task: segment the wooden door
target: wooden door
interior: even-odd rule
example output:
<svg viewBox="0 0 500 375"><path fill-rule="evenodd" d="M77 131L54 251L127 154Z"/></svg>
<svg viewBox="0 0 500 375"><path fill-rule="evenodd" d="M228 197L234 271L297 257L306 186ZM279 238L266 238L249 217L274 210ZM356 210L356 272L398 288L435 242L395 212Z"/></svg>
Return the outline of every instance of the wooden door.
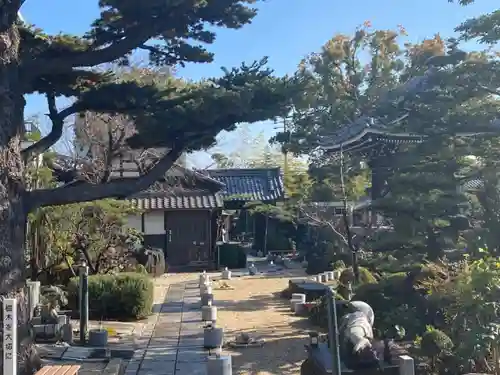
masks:
<svg viewBox="0 0 500 375"><path fill-rule="evenodd" d="M176 266L187 265L193 262L207 262L210 258L209 212L200 210L186 210L182 211L167 211L165 214L165 225L167 245L166 253L167 263Z"/></svg>

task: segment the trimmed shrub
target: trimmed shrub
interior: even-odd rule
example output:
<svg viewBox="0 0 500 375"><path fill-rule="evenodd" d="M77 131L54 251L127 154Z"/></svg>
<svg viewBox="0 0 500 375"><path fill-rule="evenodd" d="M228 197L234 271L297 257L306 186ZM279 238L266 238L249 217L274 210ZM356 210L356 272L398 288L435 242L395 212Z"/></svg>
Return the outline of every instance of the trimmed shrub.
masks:
<svg viewBox="0 0 500 375"><path fill-rule="evenodd" d="M342 252L344 253L337 253L333 254L332 261L332 263L339 261L343 262L345 266L344 268L348 265L352 264L352 255L349 251L349 253Z"/></svg>
<svg viewBox="0 0 500 375"><path fill-rule="evenodd" d="M382 333L393 331L394 326L397 325L404 328L408 337L413 337L424 333L427 325L436 325L437 314L431 307L428 290L432 290L432 286L443 282L445 276L439 268L433 265L429 265L414 273L406 273L402 272L386 275L376 284L362 284L356 290L353 299L363 301L369 304L375 312L377 322L375 327Z"/></svg>
<svg viewBox="0 0 500 375"><path fill-rule="evenodd" d="M368 269L364 267L360 267L359 269L360 283L363 284L370 284L377 283L377 279L375 277Z"/></svg>
<svg viewBox="0 0 500 375"><path fill-rule="evenodd" d="M443 332L437 329L431 328L426 331L422 336L421 345L420 343L421 353L425 356L431 358L435 358L447 353L453 349L453 343L451 339Z"/></svg>
<svg viewBox="0 0 500 375"><path fill-rule="evenodd" d="M97 319L137 320L147 316L152 312L154 285L150 278L146 275L138 273L120 273L115 275L110 274L96 275L92 275L88 277L89 307L91 318ZM79 277L71 279L68 285L68 295L69 307L75 310L78 308Z"/></svg>
<svg viewBox="0 0 500 375"><path fill-rule="evenodd" d="M375 277L367 268L363 267L359 267L359 280L361 285L366 284L370 284L377 283L377 279ZM340 283L346 285L349 283L354 284L355 282L355 276L352 267L350 267L343 270L341 274L339 279Z"/></svg>
<svg viewBox="0 0 500 375"><path fill-rule="evenodd" d="M247 258L246 249L239 243L226 243L218 247L219 255L219 259L218 257L220 267L226 267L232 269L246 268L247 262Z"/></svg>

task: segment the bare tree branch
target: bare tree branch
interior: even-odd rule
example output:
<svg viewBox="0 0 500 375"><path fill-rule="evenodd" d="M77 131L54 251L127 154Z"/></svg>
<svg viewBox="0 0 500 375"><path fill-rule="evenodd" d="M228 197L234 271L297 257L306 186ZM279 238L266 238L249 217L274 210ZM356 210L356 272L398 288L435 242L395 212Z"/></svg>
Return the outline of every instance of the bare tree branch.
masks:
<svg viewBox="0 0 500 375"><path fill-rule="evenodd" d="M37 142L22 151L22 157L25 162L41 154L46 151L56 143L62 136L65 118L77 112L79 108L76 103L60 112L58 112L55 99L55 94L52 92L46 93L47 103L49 111L48 116L52 122L51 132Z"/></svg>
<svg viewBox="0 0 500 375"><path fill-rule="evenodd" d="M359 276L359 266L357 258L357 250L354 246L353 241L353 237L351 232L349 219L347 215L348 206L347 203L347 196L345 184L345 179L344 175L345 171L345 166L343 150L341 147L340 154L340 173L341 187L343 203L343 214L342 212L344 227L346 232L346 236L347 244L351 252L352 258L352 262L353 272L355 276L355 280L358 282L360 281Z"/></svg>
<svg viewBox="0 0 500 375"><path fill-rule="evenodd" d="M109 182L113 171L113 162L117 160L122 155L131 151L126 142L127 138L135 134L135 124L126 115L112 115L90 112L86 112L75 120L75 133L77 137L82 143L90 146L89 153L86 157L87 161L84 167L79 173L85 180L94 183L104 183Z"/></svg>
<svg viewBox="0 0 500 375"><path fill-rule="evenodd" d="M332 220L328 220L326 216L328 216L327 214L323 215L320 214L317 209L320 206L316 205L312 205L316 208L313 213L311 209L307 209L303 206L300 210L301 214L313 223L321 227L326 227L339 237L346 247L348 243L347 237L342 233L341 233L337 227L339 223Z"/></svg>
<svg viewBox="0 0 500 375"><path fill-rule="evenodd" d="M182 144L169 151L155 166L150 169L148 173L137 178L124 178L113 180L104 184L95 184L83 183L72 186L49 189L34 190L27 193L27 210L31 211L37 208L47 206L53 206L97 200L107 198L111 198L124 199L135 193L146 189L160 178L172 167L183 151Z"/></svg>

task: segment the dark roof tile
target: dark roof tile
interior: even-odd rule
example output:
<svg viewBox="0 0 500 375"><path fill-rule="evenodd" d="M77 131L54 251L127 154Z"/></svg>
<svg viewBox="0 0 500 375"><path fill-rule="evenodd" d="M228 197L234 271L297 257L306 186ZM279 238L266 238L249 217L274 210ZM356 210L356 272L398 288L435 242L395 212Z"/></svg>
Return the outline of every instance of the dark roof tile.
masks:
<svg viewBox="0 0 500 375"><path fill-rule="evenodd" d="M212 194L207 192L207 193L163 196L145 196L132 198L128 199L139 209L148 210L180 209L208 209L223 208L223 200L220 194Z"/></svg>
<svg viewBox="0 0 500 375"><path fill-rule="evenodd" d="M283 199L285 194L282 174L279 168L255 168L251 169L215 169L207 171L210 177L226 185L221 192L225 201L271 201Z"/></svg>

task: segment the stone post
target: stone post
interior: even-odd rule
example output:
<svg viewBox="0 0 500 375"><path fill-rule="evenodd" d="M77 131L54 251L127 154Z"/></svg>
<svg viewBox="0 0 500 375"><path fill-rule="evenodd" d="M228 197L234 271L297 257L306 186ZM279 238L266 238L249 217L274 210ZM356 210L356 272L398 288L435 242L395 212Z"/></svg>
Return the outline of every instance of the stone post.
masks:
<svg viewBox="0 0 500 375"><path fill-rule="evenodd" d="M330 344L330 348L332 360L332 375L341 375L340 355L339 344L339 335L337 323L337 313L334 290L330 287L327 291L328 317L328 333Z"/></svg>
<svg viewBox="0 0 500 375"><path fill-rule="evenodd" d="M3 299L2 303L3 309L3 375L17 375L17 350L18 346L17 339L17 299Z"/></svg>
<svg viewBox="0 0 500 375"><path fill-rule="evenodd" d="M29 315L29 319L32 319L34 315L34 311L35 309L38 305L40 301L40 282L38 281L34 281L28 280L26 283L28 290L28 301Z"/></svg>
<svg viewBox="0 0 500 375"><path fill-rule="evenodd" d="M88 266L84 265L79 268L79 285L80 289L79 298L80 320L80 344L82 345L86 342L86 338L88 329L89 311L88 288Z"/></svg>
<svg viewBox="0 0 500 375"><path fill-rule="evenodd" d="M407 355L401 355L399 358L399 374L402 375L415 375L415 367L413 358Z"/></svg>

